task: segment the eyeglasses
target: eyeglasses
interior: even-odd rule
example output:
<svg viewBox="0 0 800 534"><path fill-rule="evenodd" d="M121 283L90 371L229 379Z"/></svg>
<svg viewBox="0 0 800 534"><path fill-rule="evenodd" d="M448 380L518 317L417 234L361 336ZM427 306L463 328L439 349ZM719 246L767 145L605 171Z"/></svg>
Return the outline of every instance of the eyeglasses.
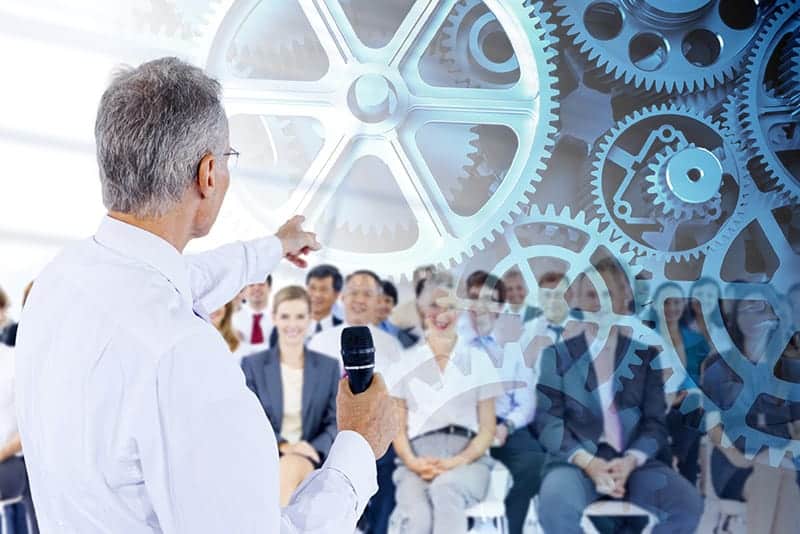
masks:
<svg viewBox="0 0 800 534"><path fill-rule="evenodd" d="M234 168L238 165L239 155L240 157L240 152L231 147L228 151L222 154L223 156L230 157L229 166L234 167Z"/></svg>

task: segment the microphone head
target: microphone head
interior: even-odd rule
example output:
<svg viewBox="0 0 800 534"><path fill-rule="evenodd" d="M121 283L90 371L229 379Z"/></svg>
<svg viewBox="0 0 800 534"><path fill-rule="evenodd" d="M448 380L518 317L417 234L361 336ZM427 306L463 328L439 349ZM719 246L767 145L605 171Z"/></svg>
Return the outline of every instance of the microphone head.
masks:
<svg viewBox="0 0 800 534"><path fill-rule="evenodd" d="M374 363L374 345L371 333L369 328L365 326L344 327L341 334L341 349L343 360L345 367L353 365L364 365Z"/></svg>

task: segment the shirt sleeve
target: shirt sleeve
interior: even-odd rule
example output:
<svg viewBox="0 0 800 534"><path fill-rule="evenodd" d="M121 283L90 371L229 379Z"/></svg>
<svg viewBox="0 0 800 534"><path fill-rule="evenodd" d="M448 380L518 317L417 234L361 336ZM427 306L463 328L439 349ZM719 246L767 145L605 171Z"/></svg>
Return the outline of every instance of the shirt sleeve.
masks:
<svg viewBox="0 0 800 534"><path fill-rule="evenodd" d="M245 386L243 375L211 327L194 332L160 360L157 375L157 415L149 425L158 429L142 440L142 465L148 490L161 496L153 502L165 503L166 508L155 510L164 534L233 532L242 533L274 533L353 532L360 513L377 488L374 455L362 436L346 432L337 437L325 464L305 481L285 510L279 508L279 472L276 440L271 428L255 397ZM213 505L214 513L207 513L209 505Z"/></svg>
<svg viewBox="0 0 800 534"><path fill-rule="evenodd" d="M283 256L282 245L277 237L271 236L265 238L244 242L235 242L207 252L184 256L190 276L191 289L194 302L199 303L205 311L210 313L220 308L233 299L246 285L264 281L267 275L273 271Z"/></svg>

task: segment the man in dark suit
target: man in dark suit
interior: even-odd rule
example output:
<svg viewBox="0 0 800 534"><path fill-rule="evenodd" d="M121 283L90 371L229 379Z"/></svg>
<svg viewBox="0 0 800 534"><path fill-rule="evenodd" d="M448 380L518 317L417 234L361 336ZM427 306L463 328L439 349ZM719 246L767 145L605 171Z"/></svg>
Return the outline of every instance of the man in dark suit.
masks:
<svg viewBox="0 0 800 534"><path fill-rule="evenodd" d="M658 520L654 533L694 533L702 514L703 502L696 489L671 468L665 419L666 406L661 372L651 365L657 354L656 349L635 342L611 324L611 310L594 314L577 334L544 351L537 393L536 425L541 443L552 456L546 466L539 496L539 518L545 533L580 533L583 510L599 498L623 499L636 504L654 514ZM596 266L606 284L608 295L600 295L585 275L576 281L580 308L587 311L601 309L600 302L609 299L615 302L614 310L627 311L632 298L626 276L615 260L608 259ZM589 348L598 331L609 331L607 341L595 358Z"/></svg>

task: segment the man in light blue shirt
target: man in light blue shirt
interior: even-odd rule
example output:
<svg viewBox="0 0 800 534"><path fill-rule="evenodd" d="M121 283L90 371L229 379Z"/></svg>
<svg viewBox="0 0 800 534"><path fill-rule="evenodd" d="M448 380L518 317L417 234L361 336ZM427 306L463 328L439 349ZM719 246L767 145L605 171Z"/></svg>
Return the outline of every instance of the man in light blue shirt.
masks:
<svg viewBox="0 0 800 534"><path fill-rule="evenodd" d="M245 386L244 378L226 344L208 320L208 313L234 298L245 285L263 280L282 258L305 267L305 253L321 248L314 234L301 230L302 216L291 219L272 237L231 244L198 256L181 255L189 239L206 235L215 221L229 184L229 160L239 154L228 145L228 125L220 100L220 86L201 71L174 58L164 58L117 74L101 99L96 124L97 153L106 215L94 236L65 249L37 278L21 319L17 357L18 364L17 401L20 432L28 466L34 502L42 531L57 533L352 533L359 515L376 488L375 459L384 453L396 430L389 397L378 374L369 390L355 397L343 380L338 397L338 436L324 465L301 485L284 511L278 505L278 457L275 437L256 398Z"/></svg>

